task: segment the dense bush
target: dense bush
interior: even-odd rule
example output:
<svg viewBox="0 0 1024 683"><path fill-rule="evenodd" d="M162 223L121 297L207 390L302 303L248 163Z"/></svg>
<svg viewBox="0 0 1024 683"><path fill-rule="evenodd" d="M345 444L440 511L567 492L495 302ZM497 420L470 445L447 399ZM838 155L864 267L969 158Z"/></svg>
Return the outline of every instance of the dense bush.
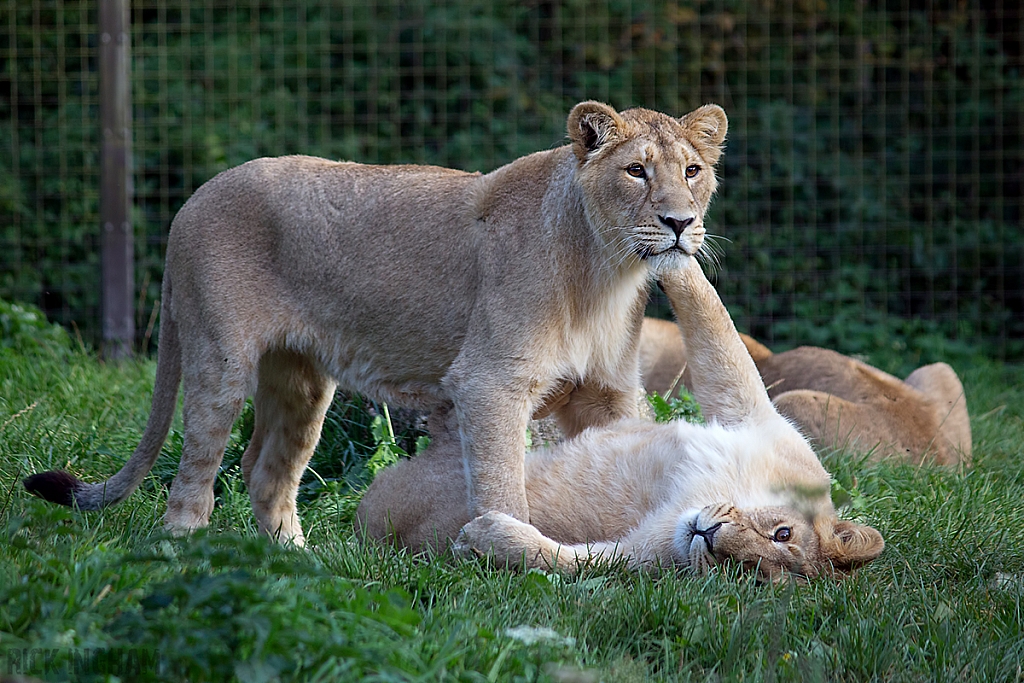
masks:
<svg viewBox="0 0 1024 683"><path fill-rule="evenodd" d="M66 331L58 325L48 322L42 312L34 306L13 303L0 299L0 360L7 353L29 356L39 353L52 353L59 354L70 349L70 339Z"/></svg>
<svg viewBox="0 0 1024 683"><path fill-rule="evenodd" d="M903 336L964 340L992 355L1024 355L1024 232L1021 226L1024 108L1020 18L959 3L833 2L712 1L635 3L623 0L542 0L534 3L341 1L188 6L151 0L133 4L136 201L140 336L158 295L163 243L172 214L197 186L221 169L257 156L302 152L363 161L435 163L483 171L529 152L561 143L567 109L584 97L681 113L707 100L723 103L732 121L720 195L710 217L711 231L724 237L720 287L740 326L773 343L823 342L851 352L916 342ZM72 0L25 5L8 0L0 12L0 126L10 160L0 157L0 296L31 300L95 338L98 308L95 14L92 5Z"/></svg>

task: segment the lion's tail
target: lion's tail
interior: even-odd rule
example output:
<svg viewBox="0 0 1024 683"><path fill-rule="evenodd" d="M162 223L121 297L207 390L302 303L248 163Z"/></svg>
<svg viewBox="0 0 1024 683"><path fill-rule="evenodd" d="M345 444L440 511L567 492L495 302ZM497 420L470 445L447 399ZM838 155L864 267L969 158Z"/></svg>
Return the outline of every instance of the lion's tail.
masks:
<svg viewBox="0 0 1024 683"><path fill-rule="evenodd" d="M171 312L171 291L169 275L165 275L160 314L161 318L157 368L150 416L140 443L122 469L105 482L89 484L60 469L32 475L24 480L24 485L30 493L52 502L85 510L95 510L121 502L135 490L152 468L168 435L176 406L181 374L180 340Z"/></svg>

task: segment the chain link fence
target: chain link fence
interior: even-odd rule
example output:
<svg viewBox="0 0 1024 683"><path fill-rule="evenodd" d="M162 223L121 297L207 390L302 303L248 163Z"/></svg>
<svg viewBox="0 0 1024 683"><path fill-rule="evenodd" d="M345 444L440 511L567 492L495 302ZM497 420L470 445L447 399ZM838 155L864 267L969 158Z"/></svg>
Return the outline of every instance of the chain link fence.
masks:
<svg viewBox="0 0 1024 683"><path fill-rule="evenodd" d="M520 3L404 1L137 1L131 7L135 234L138 343L142 347L152 333L166 237L172 216L194 189L218 171L258 156L303 153L375 163L430 163L486 171L525 153L562 144L566 113L577 100L600 99L618 107L643 106L679 115L709 100L723 105L731 118L721 188L708 219L709 232L722 236L718 285L739 326L778 348L807 342L867 354L883 348L927 360L960 347L1007 359L1024 359L1024 10L1018 1L746 0L653 1L535 0ZM99 335L98 99L96 3L73 0L0 0L0 297L32 302L94 343Z"/></svg>

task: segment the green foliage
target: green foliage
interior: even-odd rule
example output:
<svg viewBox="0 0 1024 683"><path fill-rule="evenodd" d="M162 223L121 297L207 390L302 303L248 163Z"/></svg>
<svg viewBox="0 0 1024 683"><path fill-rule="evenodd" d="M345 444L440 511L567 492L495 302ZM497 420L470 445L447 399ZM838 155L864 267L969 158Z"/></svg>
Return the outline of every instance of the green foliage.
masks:
<svg viewBox="0 0 1024 683"><path fill-rule="evenodd" d="M55 353L67 351L70 347L70 340L66 331L57 324L48 323L42 311L31 305L13 303L0 299L0 352L9 351L19 354L29 354L44 351Z"/></svg>
<svg viewBox="0 0 1024 683"><path fill-rule="evenodd" d="M589 97L680 114L705 101L721 101L731 120L721 190L709 220L710 229L726 238L720 286L740 326L771 345L789 346L825 336L843 352L860 352L881 338L921 332L899 321L922 322L930 339L959 339L989 355L1020 357L1024 351L1024 305L1022 205L1014 180L1024 142L1024 84L1017 59L1020 35L994 11L969 4L889 11L885 2L779 3L736 0L691 3L564 0L543 3L329 2L243 3L212 7L159 2L135 6L132 17L136 243L139 337L159 298L167 229L174 214L195 188L221 170L259 156L303 153L375 163L430 163L482 171L563 141L565 116L573 102ZM0 143L13 153L0 159L0 296L33 302L62 324L77 323L87 341L98 340L97 86L93 5L77 0L37 6L9 1L0 6L0 46L12 55L0 91Z"/></svg>
<svg viewBox="0 0 1024 683"><path fill-rule="evenodd" d="M731 566L702 577L668 571L657 577L635 574L619 564L589 568L575 579L538 571L516 574L453 558L417 556L359 540L351 521L358 495L345 483L346 467L362 472L375 447L370 425L383 411L340 396L328 416L339 428L326 434L313 460L324 481L305 489L299 507L310 546L304 550L279 546L257 535L237 462L225 463L210 529L185 539L168 539L158 530L166 499L164 475L152 476L123 504L90 514L32 499L17 483L28 473L59 466L93 482L119 469L143 432L152 386L153 362L104 365L75 348L63 355L9 353L0 379L0 651L47 650L52 668L19 671L44 680L333 681L337 680L588 681L826 680L831 681L1014 681L1024 650L1020 611L1024 571L1024 469L1024 368L979 362L958 369L968 394L974 437L974 466L958 469L871 462L868 454L842 449L822 454L844 514L878 527L887 541L882 557L845 580L820 579L805 585L759 585ZM250 418L242 417L232 437L232 459L247 443ZM172 472L181 448L172 441L159 465ZM357 450L352 466L328 461Z"/></svg>
<svg viewBox="0 0 1024 683"><path fill-rule="evenodd" d="M371 424L371 429L376 445L376 449L367 462L366 465L371 477L375 477L380 470L398 462L400 458L409 456L396 442L390 414L387 404L382 404L384 414L376 416Z"/></svg>
<svg viewBox="0 0 1024 683"><path fill-rule="evenodd" d="M741 327L772 345L791 346L824 336L847 354L903 334L964 341L991 356L1024 356L1024 281L1017 264L1024 261L1020 192L1014 184L1024 145L1024 83L1017 58L1020 20L971 3L890 11L885 3L669 2L570 0L537 3L445 2L311 2L181 6L160 0L134 7L132 19L137 286L142 292L137 320L140 336L158 299L166 232L174 213L197 186L219 171L257 156L304 153L376 163L416 162L485 170L564 140L565 115L574 102L589 98L680 113L709 100L721 102L731 118L721 189L708 221L709 230L726 238L720 287ZM0 85L0 143L14 154L0 158L0 296L34 302L64 325L76 320L87 342L98 338L98 157L95 5L75 0L39 6L7 0L0 7L0 49L11 56Z"/></svg>
<svg viewBox="0 0 1024 683"><path fill-rule="evenodd" d="M133 648L173 654L165 659L163 671L152 671L151 680L272 680L301 668L311 671L333 671L357 678L406 669L411 648L401 646L401 640L416 636L422 617L411 608L408 596L399 590L368 590L352 581L328 575L312 558L298 551L282 549L266 538L240 538L230 534L198 535L182 546L166 542L159 548L124 558L123 563L144 563L147 571L167 577L149 584L132 609L126 610L105 627L109 635Z"/></svg>
<svg viewBox="0 0 1024 683"><path fill-rule="evenodd" d="M831 498L836 509L841 511L848 509L856 513L858 513L868 508L868 500L858 489L855 484L849 489L834 478L831 483Z"/></svg>
<svg viewBox="0 0 1024 683"><path fill-rule="evenodd" d="M667 398L663 397L657 392L648 395L647 400L653 411L656 422L667 422L678 419L682 419L690 423L700 424L704 422L700 405L689 391L682 389L677 394Z"/></svg>

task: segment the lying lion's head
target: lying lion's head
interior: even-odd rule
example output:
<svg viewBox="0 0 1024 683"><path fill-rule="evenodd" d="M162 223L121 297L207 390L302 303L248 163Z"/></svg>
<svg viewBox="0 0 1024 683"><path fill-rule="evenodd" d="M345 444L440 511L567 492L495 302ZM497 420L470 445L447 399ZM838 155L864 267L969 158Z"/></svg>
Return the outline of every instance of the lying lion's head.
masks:
<svg viewBox="0 0 1024 683"><path fill-rule="evenodd" d="M568 119L568 133L580 165L578 177L584 190L587 215L603 232L603 239L614 249L621 264L644 262L656 271L680 266L684 257L698 253L704 241L703 217L717 184L713 169L720 156L728 125L724 111L716 105L705 105L679 119L645 109L631 109L619 112L599 102L583 102L574 107Z"/></svg>
<svg viewBox="0 0 1024 683"><path fill-rule="evenodd" d="M676 551L681 563L698 571L705 571L718 563L731 562L756 572L760 578L777 581L787 575L810 578L826 573L844 572L879 557L885 544L878 531L871 527L827 516L820 516L813 520L794 508L782 506L741 509L729 504L720 504L688 511L680 517L674 541Z"/></svg>

